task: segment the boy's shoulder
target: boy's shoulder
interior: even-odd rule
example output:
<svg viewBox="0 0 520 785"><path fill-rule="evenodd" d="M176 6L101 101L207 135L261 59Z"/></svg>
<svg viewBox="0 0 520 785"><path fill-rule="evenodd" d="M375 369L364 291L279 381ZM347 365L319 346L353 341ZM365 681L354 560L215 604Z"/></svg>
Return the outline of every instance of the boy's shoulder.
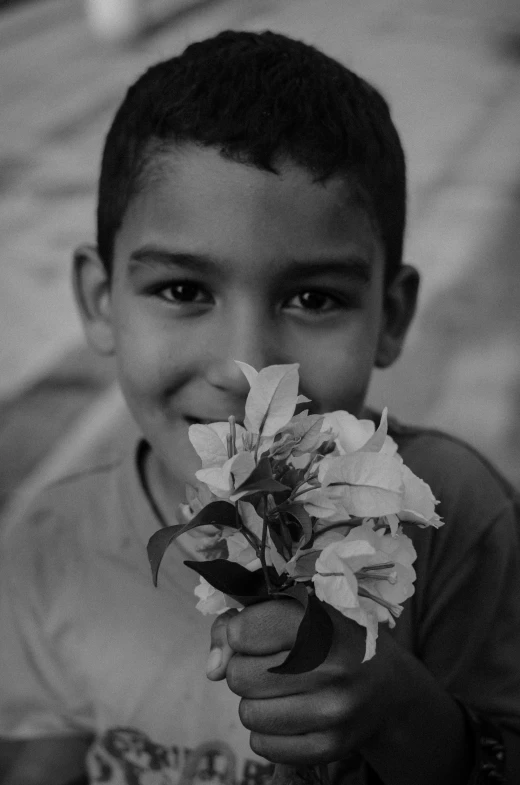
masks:
<svg viewBox="0 0 520 785"><path fill-rule="evenodd" d="M391 419L389 423L389 433L396 442L405 463L422 479L430 485L435 496L439 501L438 512L445 521L455 516L474 519L475 534L480 527L493 520L505 510L509 510L512 518L520 519L520 493L502 473L478 450L460 438L435 428L407 425Z"/></svg>
<svg viewBox="0 0 520 785"><path fill-rule="evenodd" d="M133 454L113 456L107 461L79 466L68 474L54 480L40 490L27 502L14 507L3 522L0 540L0 554L5 570L13 575L36 575L54 571L59 574L68 564L72 570L78 568L98 548L111 548L121 536L125 521L125 490L133 476L126 466L134 459L135 449Z"/></svg>
<svg viewBox="0 0 520 785"><path fill-rule="evenodd" d="M111 489L117 476L121 470L124 459L119 457L107 462L80 467L51 481L35 493L28 502L18 509L14 508L13 519L8 518L6 523L7 537L13 536L14 531L23 527L35 531L51 524L59 525L86 517L105 508L109 502Z"/></svg>
<svg viewBox="0 0 520 785"><path fill-rule="evenodd" d="M476 448L461 438L437 428L405 424L393 418L389 418L389 433L398 444L400 453L416 463L422 462L428 471L441 475L447 474L451 478L453 469L457 468L456 482L471 480L478 476L485 478L492 485L496 485L500 492L513 499L518 497L519 492L494 465L491 461Z"/></svg>

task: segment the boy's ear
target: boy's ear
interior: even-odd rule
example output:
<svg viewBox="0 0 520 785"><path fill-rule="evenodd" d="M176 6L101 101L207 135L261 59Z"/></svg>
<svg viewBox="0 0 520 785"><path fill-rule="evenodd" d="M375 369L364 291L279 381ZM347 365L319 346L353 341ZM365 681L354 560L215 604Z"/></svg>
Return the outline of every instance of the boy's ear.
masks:
<svg viewBox="0 0 520 785"><path fill-rule="evenodd" d="M388 286L384 294L383 315L383 322L375 362L376 367L382 369L391 366L399 356L401 352L408 329L415 313L420 279L418 271L410 265L402 265L392 282Z"/></svg>
<svg viewBox="0 0 520 785"><path fill-rule="evenodd" d="M87 340L94 350L103 355L111 355L114 351L114 339L111 316L111 302L110 277L94 245L84 244L75 249L73 260L73 290Z"/></svg>

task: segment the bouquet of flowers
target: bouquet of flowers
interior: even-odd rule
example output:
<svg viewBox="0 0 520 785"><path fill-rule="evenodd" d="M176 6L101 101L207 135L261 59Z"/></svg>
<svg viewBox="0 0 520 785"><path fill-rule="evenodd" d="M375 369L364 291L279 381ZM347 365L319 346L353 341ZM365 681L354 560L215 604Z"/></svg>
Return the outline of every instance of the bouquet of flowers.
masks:
<svg viewBox="0 0 520 785"><path fill-rule="evenodd" d="M414 591L416 553L411 540L402 530L402 521L425 527L443 524L435 510L436 502L428 485L411 472L397 452L397 445L387 433L386 408L377 429L371 420L360 420L343 410L325 414L295 413L297 406L310 401L299 394L298 364L269 366L259 371L244 363L236 362L250 384L243 426L234 421L190 425L189 438L203 465L196 473L198 488L187 488L187 504L180 506L183 522L157 531L148 542L148 553L155 585L163 554L176 537L198 527L209 527L201 545L201 559L184 562L199 574L200 582L195 591L199 611L215 614L263 600L291 597L302 604L304 611L295 644L283 663L271 670L277 673L303 673L318 667L326 658L332 642L333 625L326 608L327 604L367 629L364 662L375 655L378 623L385 622L393 627L402 610L402 604Z"/></svg>
<svg viewBox="0 0 520 785"><path fill-rule="evenodd" d="M305 611L295 646L277 673L300 673L317 667L328 655L332 629L325 602L366 628L365 661L375 654L378 622L386 622L393 626L402 609L401 603L413 594L415 549L400 524L405 520L422 527L442 525L430 487L411 472L397 452L397 445L387 434L386 409L377 430L370 420L359 420L343 410L316 416L305 411L295 415L296 406L309 401L298 394L298 364L269 366L259 372L245 363L237 362L250 384L243 426L233 421L191 425L188 436L203 464L196 474L200 487L187 489L187 502L180 511L186 522L161 529L150 538L148 550L155 585L164 551L179 535L201 526L214 528L200 548L205 560L185 562L200 575L197 607L204 613L217 613L264 599L290 596L302 602Z"/></svg>

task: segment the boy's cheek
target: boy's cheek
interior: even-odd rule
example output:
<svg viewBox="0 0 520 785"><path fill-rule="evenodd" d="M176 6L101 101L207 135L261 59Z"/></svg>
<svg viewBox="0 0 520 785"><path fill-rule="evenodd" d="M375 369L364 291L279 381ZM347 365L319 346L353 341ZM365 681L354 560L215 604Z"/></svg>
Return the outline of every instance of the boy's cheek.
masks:
<svg viewBox="0 0 520 785"><path fill-rule="evenodd" d="M312 400L308 407L311 412L324 413L339 410L345 410L357 416L361 413L366 395L371 375L371 366L367 369L345 362L336 367L322 369L317 379L312 378L306 383L302 378L301 392Z"/></svg>
<svg viewBox="0 0 520 785"><path fill-rule="evenodd" d="M172 357L171 348L167 341L158 339L154 340L136 330L126 332L117 349L119 379L122 387L127 396L137 401L141 400L144 405L166 405L172 394L177 389L179 375L178 370L181 364Z"/></svg>

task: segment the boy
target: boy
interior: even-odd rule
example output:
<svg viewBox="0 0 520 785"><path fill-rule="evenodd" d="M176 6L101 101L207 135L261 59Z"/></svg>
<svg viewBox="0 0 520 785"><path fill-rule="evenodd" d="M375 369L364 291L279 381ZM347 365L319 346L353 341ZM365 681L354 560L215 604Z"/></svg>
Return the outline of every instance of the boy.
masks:
<svg viewBox="0 0 520 785"><path fill-rule="evenodd" d="M299 361L302 388L317 412L344 409L360 416L373 367L387 368L398 357L415 307L419 275L401 261L405 216L405 165L401 145L383 98L363 80L313 48L279 35L229 32L191 46L179 57L153 67L130 89L106 138L99 189L97 247L84 246L75 253L75 291L89 341L97 351L115 358L124 395L143 436L130 460L65 479L47 491L7 545L2 570L2 686L0 731L7 739L8 785L72 782L88 769L91 782L183 783L200 778L243 783L263 780L268 761L300 764L334 762L331 772L338 782L428 785L501 781L505 749L508 783L520 782L520 630L519 553L515 491L475 452L445 435L392 425L404 461L431 485L446 526L419 534L416 589L393 633L381 629L376 658L360 667L363 630L354 623L334 613L335 641L326 663L308 675L275 677L266 670L292 646L300 614L293 602L261 603L214 623L207 682L201 673L210 624L196 612L192 591L196 580L181 562L195 547L190 537L165 557L158 591L152 587L144 545L157 527L170 524L199 463L187 437L189 424L242 417L248 386L234 359L257 367Z"/></svg>

